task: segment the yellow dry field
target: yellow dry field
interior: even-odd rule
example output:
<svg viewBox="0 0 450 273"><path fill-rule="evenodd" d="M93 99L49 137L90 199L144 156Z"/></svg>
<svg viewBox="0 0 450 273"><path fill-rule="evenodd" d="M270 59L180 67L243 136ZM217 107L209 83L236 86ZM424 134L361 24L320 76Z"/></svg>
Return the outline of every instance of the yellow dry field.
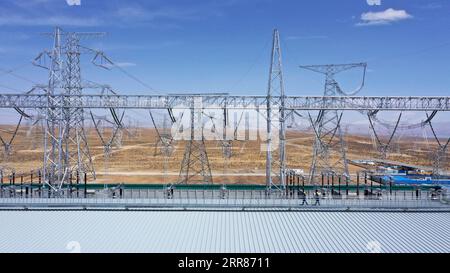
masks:
<svg viewBox="0 0 450 273"><path fill-rule="evenodd" d="M171 157L167 158L162 155L160 147L155 146L157 136L154 129L139 128L131 130L123 134L122 147L114 147L109 157L105 158L103 146L95 131L91 128L87 132L87 136L93 161L97 175L97 183L172 183L177 181L186 143L181 141L176 143L174 152ZM232 156L228 161L223 158L221 144L217 142L207 142L207 150L210 164L215 182L244 184L251 183L264 183L265 161L265 152L261 151L261 141L233 141ZM36 129L22 128L13 143L11 155L5 155L2 148L1 152L2 156L0 166L7 170L13 169L18 173L26 173L41 167L43 159L43 140L42 132ZM401 141L395 141L388 159L417 165L432 166L432 152L438 148L431 140L428 144L424 139L402 137ZM309 133L289 131L287 135L287 163L290 168L309 170L312 156L313 135ZM347 150L347 158L355 159L375 158L379 157L370 138L361 136L346 136ZM13 130L13 126L0 126L0 136L7 140L9 136L9 132ZM356 172L358 168L350 165L350 172ZM337 154L332 154L330 159L335 160Z"/></svg>

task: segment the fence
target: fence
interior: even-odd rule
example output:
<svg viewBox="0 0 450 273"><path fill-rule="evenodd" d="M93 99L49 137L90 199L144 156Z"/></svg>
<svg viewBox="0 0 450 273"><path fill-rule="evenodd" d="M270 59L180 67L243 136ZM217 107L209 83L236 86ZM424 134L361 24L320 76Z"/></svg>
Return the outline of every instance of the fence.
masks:
<svg viewBox="0 0 450 273"><path fill-rule="evenodd" d="M306 198L286 198L286 196L277 195L266 196L264 191L238 191L228 192L225 196L222 191L206 190L201 191L195 190L174 192L172 196L167 196L167 192L163 190L136 190L129 192L126 196L112 198L106 195L89 194L85 197L59 198L44 198L6 197L0 199L0 207L25 207L29 208L82 207L105 208L160 208L164 207L181 208L269 208L335 209L450 209L450 205L443 200L443 195L439 196L424 195L417 197L413 195L403 193L398 195L370 196L337 196L322 196L318 198L311 194L307 194Z"/></svg>

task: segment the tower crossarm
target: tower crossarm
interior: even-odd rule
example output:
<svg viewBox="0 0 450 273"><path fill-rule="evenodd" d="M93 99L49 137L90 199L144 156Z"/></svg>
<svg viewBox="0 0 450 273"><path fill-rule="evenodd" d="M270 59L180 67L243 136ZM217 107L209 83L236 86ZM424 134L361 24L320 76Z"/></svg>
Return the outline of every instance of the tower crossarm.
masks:
<svg viewBox="0 0 450 273"><path fill-rule="evenodd" d="M333 75L348 70L358 67L365 67L368 65L365 63L351 63L349 64L342 64L334 65L336 64L330 65L312 65L300 66L300 68L304 69L323 74L328 75Z"/></svg>

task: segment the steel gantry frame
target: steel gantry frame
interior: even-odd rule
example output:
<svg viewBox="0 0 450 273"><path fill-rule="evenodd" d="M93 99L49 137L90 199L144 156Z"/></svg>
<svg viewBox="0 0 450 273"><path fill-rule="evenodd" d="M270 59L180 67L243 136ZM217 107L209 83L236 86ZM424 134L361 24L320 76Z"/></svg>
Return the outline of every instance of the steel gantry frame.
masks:
<svg viewBox="0 0 450 273"><path fill-rule="evenodd" d="M265 109L267 105L267 96L203 95L198 94L194 95L116 95L109 94L105 95L93 95L89 94L73 95L19 94L9 94L0 91L0 108L41 109L48 108L47 99L51 99L60 108L107 109L113 108L132 109L158 109L162 110L170 108L190 109L194 100L201 99L202 109L221 109L225 106L229 109L254 110ZM430 96L426 97L412 96L334 96L330 97L316 96L285 96L285 111L295 110L300 111L326 110L330 109L347 111L351 110L358 111L419 111L423 112L430 111L450 111L450 96ZM77 97L77 103L65 103L73 97ZM278 96L271 99L279 99Z"/></svg>
<svg viewBox="0 0 450 273"><path fill-rule="evenodd" d="M101 95L72 94L68 95L14 94L4 94L0 94L0 108L41 109L48 109L48 99L53 102L53 107L61 109L148 109L159 109L166 110L170 108L187 109L191 110L195 101L204 110L210 109L223 110L224 108L231 109L249 110L258 111L267 107L267 96L243 96L217 95ZM326 110L330 109L346 111L423 111L450 111L450 97L359 97L329 97L285 96L285 111L295 111ZM271 99L280 100L279 96ZM268 156L265 161L272 160ZM274 111L279 111L279 106Z"/></svg>
<svg viewBox="0 0 450 273"><path fill-rule="evenodd" d="M168 110L170 115L172 109L188 109L191 113L191 140L188 144L180 171L181 183L187 183L191 174L192 153L198 154L200 168L194 173L202 175L202 182L211 183L212 179L202 132L200 140L194 140L194 115L199 116L206 110L211 109L224 111L226 125L226 110L233 109L259 112L266 118L266 183L269 194L272 189L284 191L286 184L286 118L295 111L319 111L320 118L313 128L318 127L319 136L326 129L324 123L332 121L331 131L339 130L338 134L341 146L343 146L338 112L351 110L375 113L379 111L450 111L450 97L369 97L355 96L364 84L364 76L361 87L351 94L343 92L334 78L337 73L357 67L364 67L365 76L365 64L332 65L303 67L326 75L326 83L324 96L286 96L284 88L280 36L278 31L274 29L270 65L267 96L237 96L213 93L201 94L137 95L119 95L114 92L102 93L98 95L89 95L82 92L83 88L96 88L100 86L90 87L82 84L80 59L81 51L95 55L91 63L107 69L115 64L102 53L82 46L79 42L81 37L103 35L99 33L67 33L57 28L51 35L54 40L52 51L43 51L35 60L34 64L49 70L48 84L34 87L31 91L24 94L8 94L0 92L0 108L12 108L21 113L26 109L33 109L38 111L44 122L44 151L43 181L56 191L67 183L72 172L91 173L95 176L85 132L84 113L91 109L124 109ZM225 155L229 157L231 146L224 145ZM315 156L319 156L320 149L316 149ZM346 164L345 154L342 163ZM46 58L51 62L47 66ZM349 174L344 167L344 174ZM55 188L53 184L60 184Z"/></svg>

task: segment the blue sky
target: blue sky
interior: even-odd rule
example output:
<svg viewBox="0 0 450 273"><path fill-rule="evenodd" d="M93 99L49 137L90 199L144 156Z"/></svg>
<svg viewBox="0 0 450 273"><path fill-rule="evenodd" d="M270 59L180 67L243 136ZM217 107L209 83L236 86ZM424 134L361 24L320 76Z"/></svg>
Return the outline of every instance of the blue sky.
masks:
<svg viewBox="0 0 450 273"><path fill-rule="evenodd" d="M265 94L267 83L271 33L275 26L281 33L286 90L289 95L320 95L323 91L323 80L321 76L299 69L297 65L331 63L368 62L367 84L361 95L448 95L450 83L450 13L449 1L429 0L382 0L379 6L369 6L366 0L348 0L344 1L324 0L307 1L243 0L186 0L182 1L144 0L121 1L117 0L81 0L81 5L68 5L72 0L32 0L24 1L2 0L0 7L0 69L11 69L19 67L14 76L0 72L0 87L3 93L18 90L28 90L32 82L45 82L46 73L30 65L30 61L42 50L51 46L51 40L40 33L51 31L56 24L68 31L100 31L109 33L105 38L83 40L85 45L102 50L125 69L159 92L228 92L236 94ZM125 76L119 70L103 71L91 66L87 57L83 70L85 78L109 84L122 93L151 94L151 90ZM358 76L356 72L351 75L352 80Z"/></svg>

